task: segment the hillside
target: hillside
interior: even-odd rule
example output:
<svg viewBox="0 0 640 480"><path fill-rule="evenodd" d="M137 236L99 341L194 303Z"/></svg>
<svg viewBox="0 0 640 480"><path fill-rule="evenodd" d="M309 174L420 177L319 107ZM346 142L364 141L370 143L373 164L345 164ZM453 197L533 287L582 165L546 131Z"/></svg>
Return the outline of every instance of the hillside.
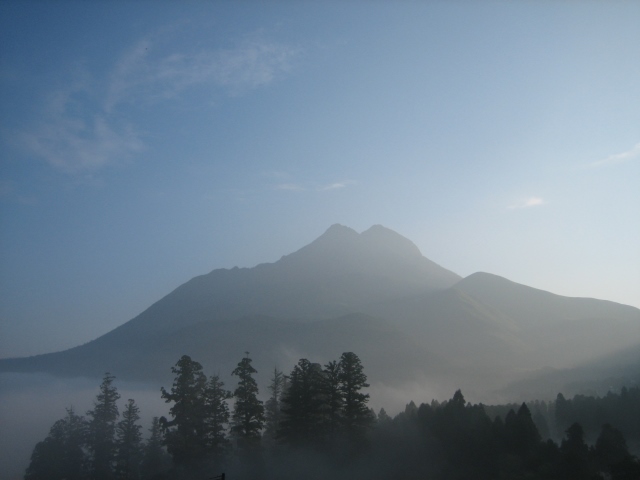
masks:
<svg viewBox="0 0 640 480"><path fill-rule="evenodd" d="M416 377L424 381L468 383L478 390L496 388L540 368L569 369L640 343L640 309L601 300L564 297L522 285L488 273L476 273L464 279L424 257L411 241L380 225L359 234L346 226L334 225L315 241L276 262L249 268L218 269L186 282L127 323L86 344L65 351L21 359L0 359L0 371L45 372L66 376L99 376L107 370L124 379L167 381L174 360L187 353L211 370L226 375L245 351L250 351L258 370L270 371L275 365L286 371L303 356L322 363L336 358L345 350L359 353L373 381L398 384Z"/></svg>

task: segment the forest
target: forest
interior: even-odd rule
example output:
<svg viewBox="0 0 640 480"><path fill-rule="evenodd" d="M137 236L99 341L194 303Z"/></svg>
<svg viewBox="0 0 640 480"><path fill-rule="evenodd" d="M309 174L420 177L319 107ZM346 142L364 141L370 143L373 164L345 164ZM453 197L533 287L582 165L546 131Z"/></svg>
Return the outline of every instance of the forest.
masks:
<svg viewBox="0 0 640 480"><path fill-rule="evenodd" d="M346 351L340 358L322 365L301 358L288 375L275 368L270 377L267 400L262 402L249 352L241 359L231 375L238 380L234 390L227 389L218 375L206 376L201 364L184 354L171 369L174 379L171 389L161 388L161 396L169 406L167 417L154 417L145 436L140 421L140 410L133 398L119 407L120 396L111 374L105 373L92 409L83 415L69 407L64 417L53 424L47 437L35 445L24 479L29 480L78 480L295 479L461 479L640 479L640 462L632 453L640 443L640 388L632 387L601 397L578 395L568 400L560 392L554 402L536 401L515 405L485 405L468 403L459 389L448 401L417 404L411 400L403 411L391 418L383 408L377 413L368 407L367 378L358 355Z"/></svg>

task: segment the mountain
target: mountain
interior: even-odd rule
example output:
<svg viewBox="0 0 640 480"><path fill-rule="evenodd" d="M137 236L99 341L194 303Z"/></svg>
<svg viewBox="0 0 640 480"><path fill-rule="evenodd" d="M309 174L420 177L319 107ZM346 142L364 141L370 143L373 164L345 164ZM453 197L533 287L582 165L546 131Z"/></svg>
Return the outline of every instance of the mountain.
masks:
<svg viewBox="0 0 640 480"><path fill-rule="evenodd" d="M100 376L107 370L121 378L169 382L171 365L184 353L201 362L207 371L227 376L246 350L250 352L256 367L265 374L276 366L287 371L302 357L321 362L338 358L343 351L355 351L361 358L371 381L396 384L413 381L432 385L446 383L479 391L502 386L521 375L546 367L569 369L626 347L640 346L640 309L601 300L563 297L522 285L488 273L476 273L464 279L424 257L411 241L384 227L377 225L360 234L345 226L333 225L315 241L278 261L249 268L218 269L188 281L125 324L87 344L61 352L26 358L0 360L0 371L44 372L75 376Z"/></svg>
<svg viewBox="0 0 640 480"><path fill-rule="evenodd" d="M365 305L377 299L389 299L398 296L445 289L458 282L460 277L422 256L419 250L411 241L382 226L374 226L361 234L343 225L333 225L321 236L310 244L274 263L259 265L253 268L216 269L208 274L196 277L179 287L121 328L146 332L174 330L203 321L223 321L250 315L263 315L301 320L310 320L335 317L358 311Z"/></svg>

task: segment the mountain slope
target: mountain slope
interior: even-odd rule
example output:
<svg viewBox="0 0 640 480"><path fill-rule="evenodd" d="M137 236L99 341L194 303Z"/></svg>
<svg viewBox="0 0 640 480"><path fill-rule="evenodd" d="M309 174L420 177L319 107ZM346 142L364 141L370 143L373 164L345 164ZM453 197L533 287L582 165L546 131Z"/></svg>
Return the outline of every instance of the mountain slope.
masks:
<svg viewBox="0 0 640 480"><path fill-rule="evenodd" d="M375 226L360 234L349 228L339 225L334 225L312 243L274 263L262 264L252 268L217 269L206 275L196 277L179 287L122 327L127 330L160 331L169 330L204 321L232 319L247 315L265 315L283 318L311 319L328 318L359 311L362 306L374 300L445 289L459 281L460 277L424 257L412 242L385 227Z"/></svg>
<svg viewBox="0 0 640 480"><path fill-rule="evenodd" d="M343 351L354 351L361 357L371 378L391 384L417 378L448 381L461 386L475 384L477 390L503 385L518 375L545 367L568 368L640 343L640 309L601 300L563 297L518 284L494 275L479 272L464 279L425 258L411 241L384 227L375 226L360 234L344 226L334 225L315 241L276 262L249 268L219 269L186 282L132 320L93 341L67 351L20 359L0 359L0 371L47 372L59 375L101 376L106 370L123 378L167 381L171 367L182 354L190 354L213 372L227 373L248 349L259 371L269 371L276 365L287 372L302 356L321 363L338 357Z"/></svg>
<svg viewBox="0 0 640 480"><path fill-rule="evenodd" d="M515 283L495 275L484 273L474 273L446 290L390 300L368 305L365 310L369 314L391 319L405 331L409 332L436 354L468 368L489 369L496 372L509 371L525 371L551 366L558 368L569 368L640 342L640 309L597 299L565 297Z"/></svg>

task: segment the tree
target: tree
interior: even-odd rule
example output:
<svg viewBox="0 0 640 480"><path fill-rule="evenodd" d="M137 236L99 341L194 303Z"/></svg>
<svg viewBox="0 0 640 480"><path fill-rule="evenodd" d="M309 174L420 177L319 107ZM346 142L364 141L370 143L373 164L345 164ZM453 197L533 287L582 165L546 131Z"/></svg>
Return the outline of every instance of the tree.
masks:
<svg viewBox="0 0 640 480"><path fill-rule="evenodd" d="M150 435L144 447L141 469L143 479L150 479L156 477L169 467L170 460L166 452L163 447L163 438L161 425L158 417L153 417L151 428L149 429Z"/></svg>
<svg viewBox="0 0 640 480"><path fill-rule="evenodd" d="M83 447L86 439L86 423L83 417L76 415L72 407L67 409L66 417L55 422L51 428L47 437L36 445L32 454L30 463L25 473L25 480L79 480L85 477L86 457Z"/></svg>
<svg viewBox="0 0 640 480"><path fill-rule="evenodd" d="M116 431L117 444L116 461L116 477L119 479L130 480L139 478L142 449L142 441L141 426L137 423L140 419L139 410L133 399L129 399L122 414L122 420L117 424Z"/></svg>
<svg viewBox="0 0 640 480"><path fill-rule="evenodd" d="M282 410L283 416L278 433L278 437L290 445L299 446L319 445L323 440L324 406L324 399L322 393L322 370L319 364L315 364L306 359L300 359L298 363L293 369L289 377L289 383L282 399Z"/></svg>
<svg viewBox="0 0 640 480"><path fill-rule="evenodd" d="M286 378L282 372L276 368L274 368L273 376L269 385L270 396L265 405L265 430L264 435L270 439L275 439L278 431L281 419L281 397L285 388Z"/></svg>
<svg viewBox="0 0 640 480"><path fill-rule="evenodd" d="M206 432L208 444L208 448L215 457L220 457L229 445L229 441L226 436L226 425L228 424L230 415L227 400L233 396L231 392L223 388L224 384L217 375L210 377L205 389L205 416Z"/></svg>
<svg viewBox="0 0 640 480"><path fill-rule="evenodd" d="M353 439L357 439L361 438L368 428L372 425L374 420L367 405L370 396L361 392L362 389L370 386L366 382L367 378L360 360L356 354L351 352L346 352L341 355L339 366L339 370L340 390L342 394L343 402L343 423L347 435Z"/></svg>
<svg viewBox="0 0 640 480"><path fill-rule="evenodd" d="M202 365L184 354L171 370L175 377L171 391L161 390L165 403L174 402L169 412L173 419L169 421L161 416L160 423L164 431L166 448L177 465L192 465L205 459L207 452L208 441L205 422L206 410L206 378L202 371Z"/></svg>
<svg viewBox="0 0 640 480"><path fill-rule="evenodd" d="M238 439L239 445L244 448L249 448L257 445L260 439L261 431L264 424L264 407L262 401L258 400L257 396L259 391L257 384L252 375L258 372L251 365L251 360L247 352L246 356L238 363L237 367L233 370L232 375L239 377L238 385L234 392L235 402L232 417L231 431Z"/></svg>
<svg viewBox="0 0 640 480"><path fill-rule="evenodd" d="M514 453L521 456L530 455L539 445L542 440L533 420L529 408L523 402L516 415L512 414L513 410L510 411L505 422L505 434L508 448Z"/></svg>
<svg viewBox="0 0 640 480"><path fill-rule="evenodd" d="M342 387L341 366L337 361L330 361L325 365L321 379L321 388L324 399L324 403L323 407L325 415L325 422L328 435L332 438L339 432L342 426L343 418L344 399Z"/></svg>
<svg viewBox="0 0 640 480"><path fill-rule="evenodd" d="M94 405L94 409L87 412L87 416L90 417L88 428L88 447L91 454L91 476L97 480L107 480L113 478L114 472L113 470L116 450L115 432L116 428L116 421L119 415L118 407L116 403L120 396L116 389L112 384L115 377L107 372L104 377Z"/></svg>
<svg viewBox="0 0 640 480"><path fill-rule="evenodd" d="M573 423L566 431L566 439L562 439L560 450L563 462L563 476L568 479L581 479L588 478L588 455L589 451L584 439L584 432L582 426L578 423Z"/></svg>

